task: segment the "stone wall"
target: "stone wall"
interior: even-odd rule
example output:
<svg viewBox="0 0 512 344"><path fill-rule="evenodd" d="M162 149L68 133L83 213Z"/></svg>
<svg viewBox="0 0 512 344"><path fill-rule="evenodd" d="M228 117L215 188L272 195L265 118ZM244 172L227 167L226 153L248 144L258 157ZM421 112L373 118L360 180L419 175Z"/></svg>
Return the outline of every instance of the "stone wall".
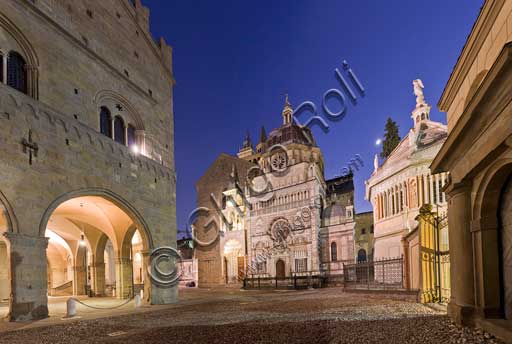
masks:
<svg viewBox="0 0 512 344"><path fill-rule="evenodd" d="M176 237L175 192L172 97L173 80L170 65L170 48L161 41L159 46L152 41L148 29L148 13L137 0L135 9L126 1L20 1L8 0L0 2L0 31L26 48L21 52L31 65L27 66L37 77L37 91L28 96L0 83L0 201L7 210L10 225L5 235L12 269L10 277L13 290L11 305L11 319L18 320L47 316L47 277L45 228L52 211L62 202L77 196L99 196L109 200L126 212L145 235L148 249L163 246L175 246ZM143 126L147 145L147 156L136 154L127 147L99 133L99 108L106 97L124 105L119 114ZM177 288L162 288L152 283L149 301L156 304L174 302L177 297ZM23 140L37 144L38 150L32 152L32 158Z"/></svg>
<svg viewBox="0 0 512 344"><path fill-rule="evenodd" d="M236 158L222 153L213 163L196 184L197 198L197 203L198 207L207 207L210 211L207 216L199 216L194 224L197 230L196 237L199 241L212 244L206 246L195 243L195 256L198 262L198 287L205 287L215 285L224 284L225 280L223 277L223 262L221 248L221 241L219 238L222 225L222 221L213 204L210 195L213 194L217 201L221 203L222 193L230 185L231 179L230 175L234 166L236 167L239 178L243 188L248 169L252 164L242 159ZM214 220L209 227L207 225L212 218Z"/></svg>
<svg viewBox="0 0 512 344"><path fill-rule="evenodd" d="M27 1L8 0L0 2L0 28L15 27L30 46L37 69L38 79L38 99L70 118L77 116L78 121L99 131L99 111L104 91L112 92L130 103L130 108L122 109L121 114L127 120L138 122L131 117L140 117L146 138L149 155L162 158L165 165L173 168L174 154L172 144L173 140L172 87L174 83L171 66L171 49L162 41L159 45L154 42L147 28L147 24L141 23L140 13L142 9L135 10L128 1L100 1L50 0ZM21 52L28 61L27 55Z"/></svg>

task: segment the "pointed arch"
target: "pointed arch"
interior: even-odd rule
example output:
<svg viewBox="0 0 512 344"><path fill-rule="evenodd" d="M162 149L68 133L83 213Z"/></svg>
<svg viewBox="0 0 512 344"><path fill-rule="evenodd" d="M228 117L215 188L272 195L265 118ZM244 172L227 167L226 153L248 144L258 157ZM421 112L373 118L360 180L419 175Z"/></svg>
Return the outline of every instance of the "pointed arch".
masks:
<svg viewBox="0 0 512 344"><path fill-rule="evenodd" d="M122 114L123 120L127 123L132 125L136 131L145 130L141 115L129 101L125 98L119 94L113 91L109 90L102 90L97 92L94 98L94 101L97 105L99 111L103 105L104 106L109 103L115 104L119 104L123 109Z"/></svg>

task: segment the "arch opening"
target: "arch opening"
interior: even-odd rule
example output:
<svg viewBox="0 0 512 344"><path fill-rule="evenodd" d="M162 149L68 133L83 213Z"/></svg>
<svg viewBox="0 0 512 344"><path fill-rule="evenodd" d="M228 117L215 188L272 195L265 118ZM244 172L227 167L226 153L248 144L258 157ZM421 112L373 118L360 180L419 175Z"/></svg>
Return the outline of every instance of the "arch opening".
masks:
<svg viewBox="0 0 512 344"><path fill-rule="evenodd" d="M510 210L512 210L512 188L511 184L512 172L512 161L502 161L490 167L488 173L480 187L475 204L474 220L478 225L481 232L481 242L477 244L476 250L480 251L480 266L482 278L477 282L482 293L479 303L487 317L494 318L512 318L512 278L510 274L512 270L512 222Z"/></svg>
<svg viewBox="0 0 512 344"><path fill-rule="evenodd" d="M72 295L78 296L130 298L137 292L144 289L146 266L141 252L152 248L152 244L146 228L135 213L129 212L128 207L109 197L97 195L79 195L58 200L47 211L47 221L40 224L45 230L44 234L49 240L47 251L48 271L48 294L51 302L52 297Z"/></svg>
<svg viewBox="0 0 512 344"><path fill-rule="evenodd" d="M1 197L0 200L0 319L6 317L9 312L11 289L9 266L9 258L7 242L4 239L4 233L12 231L11 224L11 220L7 209Z"/></svg>

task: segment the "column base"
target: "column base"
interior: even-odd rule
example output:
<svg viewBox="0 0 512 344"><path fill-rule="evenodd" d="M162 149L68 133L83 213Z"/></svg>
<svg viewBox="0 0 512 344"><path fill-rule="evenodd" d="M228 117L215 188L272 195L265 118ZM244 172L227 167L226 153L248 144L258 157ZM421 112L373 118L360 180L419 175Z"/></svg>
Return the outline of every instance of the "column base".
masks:
<svg viewBox="0 0 512 344"><path fill-rule="evenodd" d="M26 302L24 303L15 303L11 304L9 312L7 316L8 321L14 322L15 321L19 321L38 320L46 318L49 316L49 311L47 306L43 305L35 306L34 302Z"/></svg>
<svg viewBox="0 0 512 344"><path fill-rule="evenodd" d="M468 326L472 326L475 324L474 319L474 314L475 310L474 307L468 306L462 306L457 304L452 300L448 305L447 309L448 315L451 319L454 322L458 325Z"/></svg>

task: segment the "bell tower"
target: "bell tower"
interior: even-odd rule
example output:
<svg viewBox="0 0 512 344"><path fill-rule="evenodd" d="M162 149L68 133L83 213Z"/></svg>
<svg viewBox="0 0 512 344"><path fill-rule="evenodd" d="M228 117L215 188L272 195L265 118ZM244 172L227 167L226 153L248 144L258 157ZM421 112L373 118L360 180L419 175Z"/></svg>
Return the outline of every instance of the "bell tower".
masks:
<svg viewBox="0 0 512 344"><path fill-rule="evenodd" d="M292 122L293 110L290 103L289 104L288 95L286 95L284 108L283 109L282 113L283 121L283 125L287 125L291 123Z"/></svg>
<svg viewBox="0 0 512 344"><path fill-rule="evenodd" d="M415 109L411 112L411 117L414 123L414 127L415 131L424 121L429 121L431 106L426 103L423 92L424 86L421 79L417 79L413 81L414 94L416 95L416 105Z"/></svg>

